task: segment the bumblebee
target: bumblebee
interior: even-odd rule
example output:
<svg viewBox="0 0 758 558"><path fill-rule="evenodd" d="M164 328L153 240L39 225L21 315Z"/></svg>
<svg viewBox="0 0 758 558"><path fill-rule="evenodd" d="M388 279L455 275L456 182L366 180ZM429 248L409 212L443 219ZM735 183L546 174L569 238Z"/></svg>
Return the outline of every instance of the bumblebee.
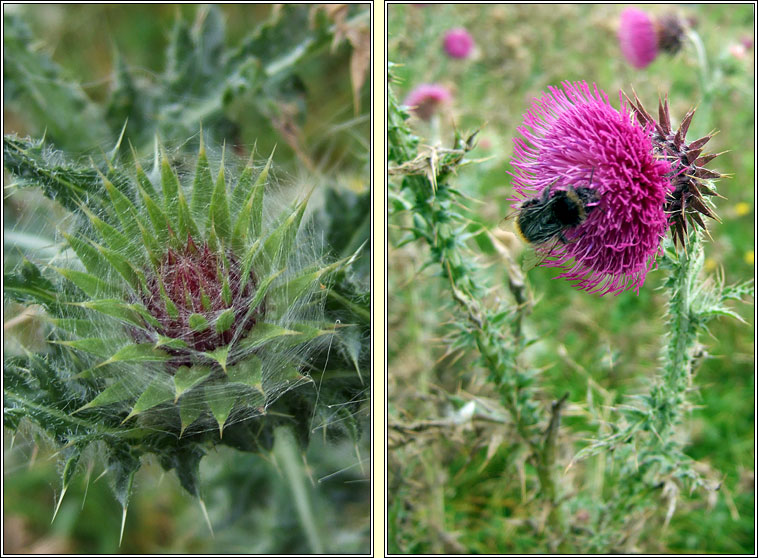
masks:
<svg viewBox="0 0 758 558"><path fill-rule="evenodd" d="M521 204L515 224L518 232L526 242L537 245L554 241L569 242L564 235L564 231L582 224L596 205L597 197L595 190L589 187L577 187L569 186L564 190L553 191L549 185L539 198L528 199Z"/></svg>

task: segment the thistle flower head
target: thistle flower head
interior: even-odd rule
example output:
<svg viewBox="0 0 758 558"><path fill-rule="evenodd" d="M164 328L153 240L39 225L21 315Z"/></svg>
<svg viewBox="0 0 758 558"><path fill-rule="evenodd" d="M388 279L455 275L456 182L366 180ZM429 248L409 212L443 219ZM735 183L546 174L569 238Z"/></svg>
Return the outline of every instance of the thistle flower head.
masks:
<svg viewBox="0 0 758 558"><path fill-rule="evenodd" d="M443 86L436 84L422 84L412 90L404 101L404 105L408 107L420 118L424 120L430 120L433 115L441 105L451 102L452 97L448 89Z"/></svg>
<svg viewBox="0 0 758 558"><path fill-rule="evenodd" d="M668 13L660 16L656 19L656 28L658 39L658 45L661 50L669 54L676 54L681 48L684 41L687 24L681 17L674 13Z"/></svg>
<svg viewBox="0 0 758 558"><path fill-rule="evenodd" d="M464 59L468 57L473 49L474 45L474 40L468 31L463 28L457 28L449 30L445 33L443 41L444 50L451 58Z"/></svg>
<svg viewBox="0 0 758 558"><path fill-rule="evenodd" d="M136 158L130 166L117 161L115 153L103 168L51 166L52 155L41 143L5 137L5 165L13 175L40 188L72 211L77 223L74 232L64 234L68 249L43 271L27 259L18 273L6 275L5 294L18 302L42 304L49 317L51 350L44 355L31 355L5 362L5 424L14 425L27 415L67 448L63 493L83 451L93 440L103 440L112 459L117 497L126 509L133 475L139 467L139 456L147 451L158 454L165 469L176 468L183 487L197 496L197 466L207 444L225 443L224 433L232 429L233 444L257 449L246 426L290 389L309 382L310 357L336 335L334 323L324 317L328 275L348 264L352 258L328 264L310 241L304 217L309 196L284 206L272 199L270 164L245 166L237 180L229 180L223 155L214 178L202 140L192 172L177 174L169 154L158 148L152 171L146 173ZM311 421L312 413L305 412L294 421ZM32 386L30 373L39 379Z"/></svg>
<svg viewBox="0 0 758 558"><path fill-rule="evenodd" d="M563 266L565 271L559 276L576 282L578 288L593 292L617 294L628 289L638 290L652 266L667 224L664 201L671 188L667 175L670 171L670 163L656 157L648 131L635 123L623 105L620 112L611 106L604 92L583 82L574 83L564 82L563 88L549 87L549 93L534 101L519 130L523 138L514 138L513 183L517 196L514 200L523 208L525 200L548 199L557 192L580 188L586 195L586 219L576 226L566 228L556 235L556 243L537 246L547 255L544 265Z"/></svg>
<svg viewBox="0 0 758 558"><path fill-rule="evenodd" d="M618 31L618 39L622 53L629 63L636 68L641 69L647 66L657 57L659 45L655 25L652 18L644 11L630 7L622 11Z"/></svg>
<svg viewBox="0 0 758 558"><path fill-rule="evenodd" d="M637 8L629 7L621 12L617 36L622 53L629 63L636 68L641 69L652 63L661 51L670 54L674 54L679 51L683 43L687 25L685 21L676 14L670 13L655 17Z"/></svg>

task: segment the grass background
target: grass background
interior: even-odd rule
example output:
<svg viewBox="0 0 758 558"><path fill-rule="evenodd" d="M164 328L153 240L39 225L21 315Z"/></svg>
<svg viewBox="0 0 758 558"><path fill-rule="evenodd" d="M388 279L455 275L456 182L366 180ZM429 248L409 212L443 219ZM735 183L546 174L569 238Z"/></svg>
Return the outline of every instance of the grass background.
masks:
<svg viewBox="0 0 758 558"><path fill-rule="evenodd" d="M95 481L103 467L95 467L87 484L83 474L74 479L52 526L51 521L61 486L54 448L31 430L14 438L4 435L4 553L295 553L308 552L307 540L298 520L293 498L270 456L246 454L225 448L214 449L201 463L201 489L216 535L211 537L198 502L184 492L174 474L164 474L157 460L147 464L136 474L122 546L118 547L121 511L105 480ZM352 48L346 41L324 47L296 71L303 84L304 113L298 121L300 148L295 150L257 109L252 99L239 98L224 115L239 125L238 140L248 151L256 141L258 152L268 154L276 146L275 170L284 187L308 177L308 185L323 184L361 194L369 188L369 86L362 87L359 107L354 107L350 68ZM116 48L139 80L149 80L164 69L167 43L177 16L193 23L199 5L4 5L4 11L20 14L31 29L37 48L47 53L63 70L65 78L80 84L88 97L98 103L106 102L113 82L113 61ZM356 442L327 440L325 430L316 428L303 462L312 481L312 513L327 549L334 552L367 552L369 547L369 436L363 436ZM55 247L45 246L67 214L59 205L32 191L4 195L5 246L9 259L16 243L39 244L39 258ZM226 27L225 45L233 47L272 14L272 5L221 5ZM44 327L33 319L20 327L5 328L4 349L13 353L21 344L32 350L44 350ZM4 132L41 137L46 127L15 104L4 105ZM23 308L5 303L4 320L12 320ZM88 146L96 158L113 145ZM368 416L361 418L363 431L368 433ZM321 187L312 200L312 207L318 206ZM356 208L345 208L343 218Z"/></svg>
<svg viewBox="0 0 758 558"><path fill-rule="evenodd" d="M481 160L461 169L454 186L472 198L466 216L492 230L510 213L512 139L533 97L565 80L595 82L618 108L618 90L634 90L652 113L660 96L668 95L674 122L702 100L695 53L690 42L676 55L661 55L646 69L636 70L622 58L615 36L621 5L392 5L388 7L388 60L395 64L393 90L400 101L420 83L438 83L450 89L454 99L431 123L413 120L422 144L452 144L452 130L481 130L471 158ZM471 369L472 355L449 354L445 336L456 316L449 292L434 267L424 268L427 247L414 244L395 249L402 219L390 220L388 316L389 415L389 550L400 553L455 552L509 553L545 551L548 537L527 528L530 501L536 487L524 481L529 464L500 426L476 423L443 428L433 422L454 416L466 401L497 399L482 370ZM662 342L664 302L661 273L651 272L639 295L632 292L602 298L574 290L567 282L551 280L557 270L537 267L528 273L528 282L538 302L527 320L528 333L539 339L529 357L544 369L542 380L546 400L570 393L563 424L562 464L598 432L586 417L588 405L600 410L623 401L623 395L646 392L653 377ZM684 495L668 528L661 529L666 509L633 528L637 552L750 553L754 547L754 315L752 299L737 308L747 323L724 319L713 322L701 340L709 354L697 373L696 407L681 429L687 438L687 453L716 471L724 483L719 493ZM656 6L641 7L657 14L674 11L693 20L704 43L712 78L712 106L701 104L688 134L689 142L716 128L719 132L706 147L710 153L730 150L709 165L734 177L719 181L718 213L723 223L708 223L713 240L705 244L707 274L723 271L729 284L755 276L754 53L750 46L740 58L729 51L744 38L754 39L753 5ZM572 504L573 522L582 525L594 496L613 497L613 471L603 471L600 460L590 460L568 472L566 479L581 492ZM464 26L476 40L474 55L465 61L448 58L441 47L445 31ZM484 253L493 280L500 287L492 296L506 296L505 270L494 254ZM392 424L418 427L413 437L396 437Z"/></svg>

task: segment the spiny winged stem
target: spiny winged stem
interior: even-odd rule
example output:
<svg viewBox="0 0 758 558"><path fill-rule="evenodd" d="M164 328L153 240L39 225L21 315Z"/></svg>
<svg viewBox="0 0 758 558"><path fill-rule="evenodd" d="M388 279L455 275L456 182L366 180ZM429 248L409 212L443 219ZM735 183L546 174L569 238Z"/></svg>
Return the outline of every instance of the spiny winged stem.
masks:
<svg viewBox="0 0 758 558"><path fill-rule="evenodd" d="M412 211L414 239L424 239L429 246L431 259L440 266L449 283L452 297L460 307L469 323L460 338L477 351L489 373L489 380L495 385L519 435L532 450L543 495L551 506L550 521L558 530L563 528L556 478L555 456L556 436L563 399L553 405L552 418L545 434L539 433L539 425L547 422L534 396L533 384L535 372L519 363L517 359L526 342L496 316L502 315L502 308L489 309L480 304L485 295L483 274L465 244L468 223L456 208L460 195L447 184L447 178L461 162L473 142L459 138L454 150L435 149L428 155L418 156L418 140L405 123L408 116L398 105L390 88L388 125L389 159L397 164L389 173L404 175L398 192L394 192L400 200L406 195L413 198L405 200L405 206ZM520 304L508 313L512 317L523 311L525 305Z"/></svg>
<svg viewBox="0 0 758 558"><path fill-rule="evenodd" d="M652 407L655 413L655 430L665 439L681 417L685 391L690 383L693 371L691 367L699 329L693 318L692 301L699 286L697 276L702 267L703 259L703 252L700 233L690 235L691 242L686 250L681 251L676 259L670 259L672 267L667 285L669 294L668 315L667 319L670 334L665 351L661 382L652 392Z"/></svg>

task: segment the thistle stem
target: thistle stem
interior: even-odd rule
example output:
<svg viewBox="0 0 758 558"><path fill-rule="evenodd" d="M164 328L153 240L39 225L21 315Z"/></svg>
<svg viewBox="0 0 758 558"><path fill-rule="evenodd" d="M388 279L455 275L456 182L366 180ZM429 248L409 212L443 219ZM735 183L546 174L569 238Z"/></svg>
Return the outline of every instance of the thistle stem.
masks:
<svg viewBox="0 0 758 558"><path fill-rule="evenodd" d="M653 408L656 415L655 426L657 431L664 439L681 418L685 392L689 384L692 371L690 366L698 334L697 324L693 322L692 303L698 289L697 274L701 269L703 253L700 233L696 231L690 235L687 248L679 253L677 259L671 259L672 270L670 275L669 290L668 321L671 333L664 354L665 360L660 384L653 392Z"/></svg>
<svg viewBox="0 0 758 558"><path fill-rule="evenodd" d="M698 112L699 118L695 124L693 134L696 137L701 137L706 134L710 120L714 81L711 77L704 45L698 33L693 29L689 28L687 32L687 37L692 44L696 53L698 73L698 80L702 96L702 100Z"/></svg>
<svg viewBox="0 0 758 558"><path fill-rule="evenodd" d="M496 312L479 304L484 297L483 282L478 280L482 273L459 240L467 223L456 223L456 218L452 216L456 193L446 186L447 174L455 170L446 168L446 162L434 156L424 158L429 166L421 172L411 171L403 177L402 188L414 198L413 231L418 239L423 239L429 244L431 260L440 266L449 284L451 294L469 323L468 334L479 353L504 406L510 415L517 433L533 452L543 497L551 506L549 520L555 530L563 533L565 524L558 494L555 462L558 422L561 407L565 398L553 410L553 416L544 439L540 440L538 429L542 413L529 388L532 378L528 369L524 369L517 362L518 351L523 347L520 331L520 321L525 307L524 300L517 300L519 325L515 329L516 338L505 329L498 327L491 318ZM388 138L390 157L399 167L421 159L417 155L417 141L406 125L390 90ZM459 163L463 154L454 160ZM517 287L518 294L524 295Z"/></svg>

